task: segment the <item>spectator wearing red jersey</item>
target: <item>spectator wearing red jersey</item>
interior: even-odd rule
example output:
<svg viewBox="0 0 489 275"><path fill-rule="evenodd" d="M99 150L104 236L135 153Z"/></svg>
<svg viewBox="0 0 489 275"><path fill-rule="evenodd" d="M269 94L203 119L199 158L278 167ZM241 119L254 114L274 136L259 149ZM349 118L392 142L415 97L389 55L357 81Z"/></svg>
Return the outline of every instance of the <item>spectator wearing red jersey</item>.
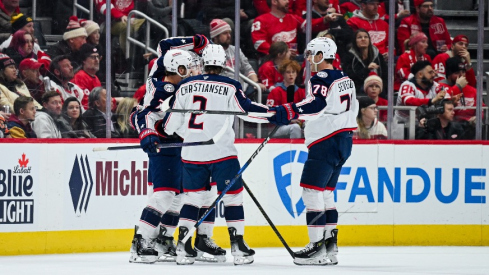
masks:
<svg viewBox="0 0 489 275"><path fill-rule="evenodd" d="M41 102L42 96L46 91L43 83L40 78L40 69L45 65L40 63L35 59L29 58L21 61L19 68L19 75L29 91L30 95L38 102Z"/></svg>
<svg viewBox="0 0 489 275"><path fill-rule="evenodd" d="M428 46L428 39L424 33L421 32L416 34L409 40L408 45L410 49L402 54L399 58L396 65L395 74L394 90L398 91L402 83L409 78L411 68L416 62L421 61L427 61L431 62L430 56L426 53Z"/></svg>
<svg viewBox="0 0 489 275"><path fill-rule="evenodd" d="M384 83L387 83L387 66L384 59L377 48L377 47L372 44L371 37L367 31L363 29L359 29L354 33L351 49L346 53L342 59L342 67L345 73L354 81L358 97L366 94L362 93L365 79L373 72L383 79ZM385 86L381 88L385 90Z"/></svg>
<svg viewBox="0 0 489 275"><path fill-rule="evenodd" d="M352 17L346 23L355 31L359 29L364 29L368 32L371 39L371 43L378 48L379 51L386 61L388 53L388 39L389 25L385 21L381 19L378 12L379 2L378 0L361 0L361 9L354 12Z"/></svg>
<svg viewBox="0 0 489 275"><path fill-rule="evenodd" d="M305 99L305 91L303 88L299 88L295 83L296 79L301 68L297 62L293 60L285 60L279 67L279 71L283 77L283 82L277 83L277 87L272 90L268 96L267 101L267 106L272 107L279 106L289 102L297 103ZM301 128L301 122L298 120L292 120L291 124L282 126L278 129L274 137L280 137L301 138L302 133Z"/></svg>
<svg viewBox="0 0 489 275"><path fill-rule="evenodd" d="M269 54L265 59L269 60L262 64L258 71L258 75L261 82L265 85L268 90L272 90L275 88L275 84L283 81L283 76L278 70L278 66L284 61L290 59L290 50L285 42L280 41L272 44L269 50Z"/></svg>
<svg viewBox="0 0 489 275"><path fill-rule="evenodd" d="M446 67L446 60L451 57L455 57L457 56L461 57L465 65L466 71L466 77L469 84L470 85L475 88L476 86L476 79L474 70L472 67L471 58L467 48L469 44L468 37L464 35L458 35L453 39L452 44L452 50L447 52L438 54L433 60L432 64L438 75L435 81L440 81L446 78L445 65Z"/></svg>
<svg viewBox="0 0 489 275"><path fill-rule="evenodd" d="M289 0L271 0L271 12L258 16L254 21L251 34L254 47L259 53L267 54L271 45L273 42L282 41L287 43L290 49L296 53L297 51L297 31L305 31L305 20L299 16L290 14L288 12L289 4ZM337 13L326 14L324 17L312 20L312 31L318 32L329 26L329 22L336 20L337 17L342 15Z"/></svg>
<svg viewBox="0 0 489 275"><path fill-rule="evenodd" d="M87 43L82 46L79 54L82 67L73 77L72 82L82 89L83 93L83 97L81 101L81 106L82 104L84 110L88 110L88 97L93 88L102 86L100 81L96 74L100 68L100 59L101 57L96 47L92 45Z"/></svg>
<svg viewBox="0 0 489 275"><path fill-rule="evenodd" d="M385 99L379 96L382 92L383 82L381 78L374 73L372 72L365 80L363 88L368 97L372 99L378 107L379 106L388 106L388 101ZM382 123L387 121L387 110L382 110L380 111L379 112L379 119Z"/></svg>
<svg viewBox="0 0 489 275"><path fill-rule="evenodd" d="M461 107L462 109L455 110L455 120L460 121L468 137L473 138L475 137L475 127L476 109L464 109L464 107L475 107L477 100L477 90L473 87L469 85L465 77L466 66L463 59L457 55L456 57L452 57L446 60L446 72L447 78L441 81L439 85L445 86L452 97L457 98L456 103L456 107ZM484 102L482 106L486 106Z"/></svg>
<svg viewBox="0 0 489 275"><path fill-rule="evenodd" d="M428 37L428 49L427 51L431 58L434 58L439 53L448 51L451 47L451 39L444 20L438 16L434 16L434 4L433 0L414 0L416 13L409 16L403 19L398 29L397 36L398 42L400 49L399 53L403 53L405 51L404 42L415 33L422 32Z"/></svg>
<svg viewBox="0 0 489 275"><path fill-rule="evenodd" d="M131 32L137 32L145 21L145 19L132 18L128 18L128 13L134 9L134 0L96 0L96 8L99 13L105 17L107 9L109 9L111 13L112 24L111 25L111 34L119 37L119 42L123 52L125 52L126 46L126 42L127 34L126 32L127 24L130 24Z"/></svg>

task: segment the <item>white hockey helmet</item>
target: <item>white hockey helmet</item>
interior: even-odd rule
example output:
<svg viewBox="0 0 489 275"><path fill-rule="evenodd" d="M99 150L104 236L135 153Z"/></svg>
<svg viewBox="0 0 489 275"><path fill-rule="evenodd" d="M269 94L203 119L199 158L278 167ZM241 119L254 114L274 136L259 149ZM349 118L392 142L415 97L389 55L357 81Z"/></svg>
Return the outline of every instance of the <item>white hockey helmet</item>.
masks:
<svg viewBox="0 0 489 275"><path fill-rule="evenodd" d="M311 40L307 45L306 51L305 53L305 57L306 59L310 56L314 57L316 55L321 51L323 55L323 59L335 59L335 56L337 51L337 47L335 43L332 39L325 37L321 37ZM315 64L319 64L321 62L315 63L313 57L311 61Z"/></svg>
<svg viewBox="0 0 489 275"><path fill-rule="evenodd" d="M190 71L190 66L192 61L192 57L191 56L187 51L183 50L173 49L174 50L169 50L165 55L163 61L164 66L166 71L170 72L175 73L184 78L185 77L189 75ZM187 69L187 74L185 75L181 75L178 71L179 66L183 66Z"/></svg>
<svg viewBox="0 0 489 275"><path fill-rule="evenodd" d="M226 62L226 56L224 48L220 45L214 44L208 44L203 51L202 55L204 64L204 68L206 66L213 66L224 67Z"/></svg>

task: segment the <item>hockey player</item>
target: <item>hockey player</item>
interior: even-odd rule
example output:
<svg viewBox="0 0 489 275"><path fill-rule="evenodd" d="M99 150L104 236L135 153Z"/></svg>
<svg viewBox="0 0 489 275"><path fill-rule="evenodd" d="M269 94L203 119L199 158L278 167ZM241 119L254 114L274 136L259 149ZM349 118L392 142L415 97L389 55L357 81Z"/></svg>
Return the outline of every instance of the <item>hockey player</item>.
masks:
<svg viewBox="0 0 489 275"><path fill-rule="evenodd" d="M279 125L287 125L301 113L301 118L307 119L305 130L305 143L309 150L308 158L305 163L301 178L300 185L303 189L302 198L306 206L307 212L306 217L310 242L305 248L295 254L294 263L298 265L316 265L337 264L337 237L338 231L336 227L338 215L334 202L334 192L342 166L351 155L352 141L352 131L357 128L356 118L358 107L354 82L341 71L333 69L332 64L335 58L337 48L332 39L321 37L310 41L306 49L306 56L311 65L316 64L319 72L309 80L306 99L298 103L289 103L270 109L275 115L269 118L270 122Z"/></svg>
<svg viewBox="0 0 489 275"><path fill-rule="evenodd" d="M179 240L177 246L177 264L192 264L195 260L196 255L191 246L191 238L184 244L182 240L199 218L199 210L204 204L205 191L210 177L216 182L219 193L225 188L227 183L236 175L240 168L234 143L234 132L232 128L233 117L221 115L170 113L166 118L164 129L167 134L177 133L184 138L185 142L193 142L206 140L213 136L225 126L226 132L217 144L192 147L186 147L182 148L184 201L179 224ZM263 105L257 104L246 98L239 82L224 76L219 75L225 65L226 58L224 49L219 45L208 45L203 51L204 75L188 78L182 82L176 94L172 109L193 109L210 110L267 112L268 108ZM255 251L249 248L243 238L244 231L243 182L239 178L222 198L225 208L225 215L231 242L231 250L235 264L252 264ZM209 249L216 245L206 236L199 236ZM218 258L225 258L225 251L221 250L220 255L214 254ZM196 249L201 249L200 245L196 245Z"/></svg>
<svg viewBox="0 0 489 275"><path fill-rule="evenodd" d="M157 149L158 144L168 142L178 142L182 140L178 137L160 136L157 131L158 123L165 115L165 111L169 105L169 101L177 89L180 81L189 75L192 56L182 48L200 51L209 41L203 36L197 35L193 37L170 38L160 41L158 48L159 57L148 78L146 85L146 94L135 112L131 115L135 128L138 130L142 149L149 155L149 171L153 185L153 193L148 200L148 204L143 210L133 241L131 252L130 262L137 262L150 263L154 262L161 256L168 253L172 256L173 242L173 234L176 227L181 206L180 196L176 196L181 190L181 148L173 148Z"/></svg>

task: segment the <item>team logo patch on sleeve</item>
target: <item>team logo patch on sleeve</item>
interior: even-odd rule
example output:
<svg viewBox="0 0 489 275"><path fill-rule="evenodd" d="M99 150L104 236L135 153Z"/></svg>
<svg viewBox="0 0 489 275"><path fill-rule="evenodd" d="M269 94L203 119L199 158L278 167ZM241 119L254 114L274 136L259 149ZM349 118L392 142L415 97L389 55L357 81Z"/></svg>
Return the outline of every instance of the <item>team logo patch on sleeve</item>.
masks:
<svg viewBox="0 0 489 275"><path fill-rule="evenodd" d="M165 91L170 93L174 92L174 86L170 84L166 84L164 87L164 89Z"/></svg>
<svg viewBox="0 0 489 275"><path fill-rule="evenodd" d="M317 75L319 77L324 78L328 77L328 74L326 72L320 71L322 72L318 72Z"/></svg>

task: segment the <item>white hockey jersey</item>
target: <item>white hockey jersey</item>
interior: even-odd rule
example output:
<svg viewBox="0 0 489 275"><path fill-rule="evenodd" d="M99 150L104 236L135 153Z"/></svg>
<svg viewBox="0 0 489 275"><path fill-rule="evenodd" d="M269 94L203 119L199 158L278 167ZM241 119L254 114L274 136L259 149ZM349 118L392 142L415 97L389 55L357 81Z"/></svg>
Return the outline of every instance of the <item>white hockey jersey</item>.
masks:
<svg viewBox="0 0 489 275"><path fill-rule="evenodd" d="M310 79L305 99L294 106L303 119L307 120L304 132L305 138L305 144L309 147L316 143L328 138L338 133L346 131L354 131L357 127L356 117L358 113L358 104L354 82L341 71L337 70L330 70L326 69L319 72Z"/></svg>
<svg viewBox="0 0 489 275"><path fill-rule="evenodd" d="M185 142L192 142L205 141L213 138L224 126L226 130L224 134L216 144L182 148L182 157L183 161L204 164L224 160L229 157L233 157L237 155L237 151L234 145L235 135L233 128L234 116L203 114L196 114L170 113L165 117L164 128L165 132L170 135L176 133L183 138ZM188 78L180 83L180 86L176 93L174 103L171 109L214 110L244 112L254 112L265 113L269 110L266 106L253 102L244 95L239 82L225 76L205 74ZM266 118L260 118L261 120L266 121Z"/></svg>

